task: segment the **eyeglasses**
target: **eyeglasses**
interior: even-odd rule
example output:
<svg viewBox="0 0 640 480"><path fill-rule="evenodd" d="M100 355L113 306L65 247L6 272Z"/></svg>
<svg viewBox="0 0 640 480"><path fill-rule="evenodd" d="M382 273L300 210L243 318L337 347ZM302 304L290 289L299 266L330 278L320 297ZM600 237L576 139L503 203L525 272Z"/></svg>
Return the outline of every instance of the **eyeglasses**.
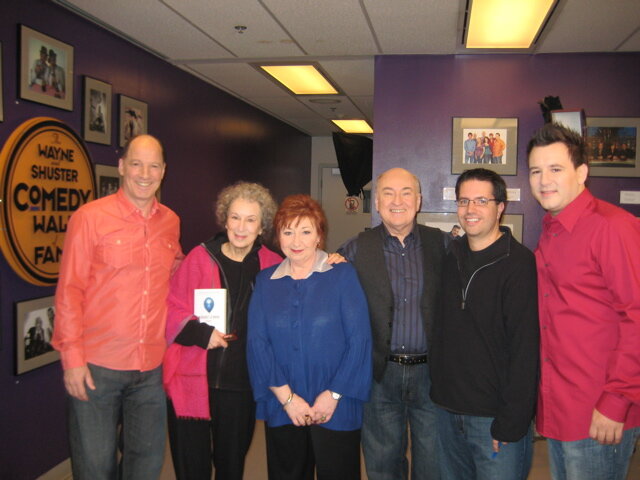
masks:
<svg viewBox="0 0 640 480"><path fill-rule="evenodd" d="M487 206L489 202L494 201L499 203L498 199L489 199L482 197L474 199L462 198L454 200L458 207L467 207L471 203L477 206Z"/></svg>

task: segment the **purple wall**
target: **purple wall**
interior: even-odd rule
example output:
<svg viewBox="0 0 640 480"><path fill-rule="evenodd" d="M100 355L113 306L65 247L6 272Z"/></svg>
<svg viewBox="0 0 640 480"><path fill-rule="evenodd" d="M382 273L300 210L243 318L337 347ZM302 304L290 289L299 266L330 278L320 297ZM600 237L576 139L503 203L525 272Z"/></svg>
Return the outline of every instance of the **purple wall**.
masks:
<svg viewBox="0 0 640 480"><path fill-rule="evenodd" d="M162 192L162 200L182 217L182 245L186 252L218 230L213 221L213 203L219 190L226 185L240 179L259 181L268 186L279 200L289 193L308 193L310 180L311 139L306 135L149 54L47 0L5 0L0 3L0 41L2 45L2 71L4 110L4 122L0 124L0 146L18 125L35 116L50 116L60 119L81 133L82 77L88 75L112 84L114 115L117 111L117 94L124 94L147 102L149 106L149 131L164 142L167 155L168 169ZM20 376L14 376L15 334L13 306L15 302L53 294L53 288L36 287L21 280L1 257L0 271L0 478L33 479L68 457L66 434L64 393L59 364L50 365ZM22 24L75 46L74 111L70 112L18 99L18 24ZM119 152L117 146L117 125L114 120L111 146L88 143L87 147L95 163L116 165Z"/></svg>
<svg viewBox="0 0 640 480"><path fill-rule="evenodd" d="M451 141L452 117L518 117L518 176L505 176L508 188L521 188L521 201L508 204L507 213L524 214L524 244L533 249L537 243L543 211L532 198L529 190L526 145L532 133L544 123L537 102L548 95L559 96L565 109L584 108L588 116L640 116L640 53L626 54L579 54L440 56L386 56L377 58L375 74L375 104L374 177L390 167L401 166L414 172L421 179L424 198L422 211L437 212L455 212L454 202L442 200L442 187L454 187L457 175L451 175ZM640 190L640 179L594 178L589 179L589 187L595 195L618 205L620 190ZM624 205L625 209L640 216L640 205Z"/></svg>

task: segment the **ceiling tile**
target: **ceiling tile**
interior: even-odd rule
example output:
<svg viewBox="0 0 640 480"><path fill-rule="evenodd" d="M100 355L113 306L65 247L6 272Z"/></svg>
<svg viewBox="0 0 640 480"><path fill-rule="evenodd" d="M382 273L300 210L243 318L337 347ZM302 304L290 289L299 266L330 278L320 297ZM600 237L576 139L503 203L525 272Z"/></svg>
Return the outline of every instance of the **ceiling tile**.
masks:
<svg viewBox="0 0 640 480"><path fill-rule="evenodd" d="M287 98L277 97L250 97L249 99L257 106L275 114L282 118L299 117L303 117L307 116L311 117L315 117L317 114L311 110L303 103L292 97Z"/></svg>
<svg viewBox="0 0 640 480"><path fill-rule="evenodd" d="M205 64L186 64L193 70L234 92L241 97L253 98L258 97L278 97L285 98L290 96L285 90L279 87L255 69L249 65L244 63L217 63Z"/></svg>
<svg viewBox="0 0 640 480"><path fill-rule="evenodd" d="M357 55L364 54L368 55L378 53L374 38L359 3L355 1L335 0L261 0L265 5L280 21L284 27L309 55L315 56L326 55Z"/></svg>
<svg viewBox="0 0 640 480"><path fill-rule="evenodd" d="M372 121L374 120L374 108L373 110L374 98L372 94L368 96L352 96L351 99L356 106L362 111L366 118Z"/></svg>
<svg viewBox="0 0 640 480"><path fill-rule="evenodd" d="M369 16L384 54L454 54L457 46L457 31L460 12L460 4L464 5L466 1L418 0L396 0L392 1L362 0Z"/></svg>
<svg viewBox="0 0 640 480"><path fill-rule="evenodd" d="M74 5L81 10L111 26L160 54L170 59L207 57L226 58L232 57L231 53L227 51L188 22L182 18L158 0L111 0L107 1L85 0L68 0L68 3Z"/></svg>
<svg viewBox="0 0 640 480"><path fill-rule="evenodd" d="M341 91L349 95L367 95L372 94L374 83L374 56L368 59L348 60L324 60L320 62L321 66L334 81L339 84Z"/></svg>
<svg viewBox="0 0 640 480"><path fill-rule="evenodd" d="M636 52L640 51L640 28L638 28L634 34L629 38L620 46L619 51L630 52Z"/></svg>
<svg viewBox="0 0 640 480"><path fill-rule="evenodd" d="M286 119L288 123L295 126L305 132L312 136L324 136L331 135L331 132L340 130L339 128L329 121L318 116L316 117L310 117L298 118L294 117Z"/></svg>
<svg viewBox="0 0 640 480"><path fill-rule="evenodd" d="M353 119L362 118L363 114L351 101L347 96L335 96L331 97L339 101L339 103L333 104L320 104L312 102L313 98L306 97L300 99L302 102L319 115L328 120L335 119Z"/></svg>
<svg viewBox="0 0 640 480"><path fill-rule="evenodd" d="M223 45L237 56L243 58L293 56L303 55L302 51L262 5L254 0L214 1L206 1L162 0L168 5ZM234 27L239 25L247 27L241 34ZM215 58L209 54L205 58Z"/></svg>
<svg viewBox="0 0 640 480"><path fill-rule="evenodd" d="M541 41L537 49L537 53L574 52L590 52L611 51L619 45L638 28L640 21L640 0L617 0L613 1L591 0L566 0L557 16L552 20L550 30L544 33Z"/></svg>

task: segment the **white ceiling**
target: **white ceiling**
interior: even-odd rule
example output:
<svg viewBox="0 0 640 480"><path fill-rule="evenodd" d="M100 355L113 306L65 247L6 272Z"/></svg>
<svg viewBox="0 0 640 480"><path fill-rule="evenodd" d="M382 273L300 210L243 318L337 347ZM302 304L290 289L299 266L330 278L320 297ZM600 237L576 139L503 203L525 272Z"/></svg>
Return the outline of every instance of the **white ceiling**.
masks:
<svg viewBox="0 0 640 480"><path fill-rule="evenodd" d="M338 129L329 120L340 118L366 118L373 126L374 59L376 55L405 54L453 54L465 52L461 43L463 19L468 0L53 0L121 35L213 85L313 136L329 135ZM531 53L592 52L640 52L640 0L559 0L558 7ZM341 95L331 96L340 102L331 105L312 103L313 97L294 97L259 72L253 65L257 62L279 62L283 61L315 61L339 88ZM238 25L247 27L242 34L235 29Z"/></svg>

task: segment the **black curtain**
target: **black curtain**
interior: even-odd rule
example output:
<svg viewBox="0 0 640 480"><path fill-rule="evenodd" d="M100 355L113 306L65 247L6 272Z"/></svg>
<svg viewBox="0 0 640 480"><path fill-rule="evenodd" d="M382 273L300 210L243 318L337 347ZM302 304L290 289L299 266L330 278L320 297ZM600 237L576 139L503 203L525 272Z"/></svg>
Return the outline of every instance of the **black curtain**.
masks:
<svg viewBox="0 0 640 480"><path fill-rule="evenodd" d="M333 132L333 141L342 179L349 196L359 196L362 192L362 188L372 180L372 155L373 141L368 137L356 134L339 133Z"/></svg>

